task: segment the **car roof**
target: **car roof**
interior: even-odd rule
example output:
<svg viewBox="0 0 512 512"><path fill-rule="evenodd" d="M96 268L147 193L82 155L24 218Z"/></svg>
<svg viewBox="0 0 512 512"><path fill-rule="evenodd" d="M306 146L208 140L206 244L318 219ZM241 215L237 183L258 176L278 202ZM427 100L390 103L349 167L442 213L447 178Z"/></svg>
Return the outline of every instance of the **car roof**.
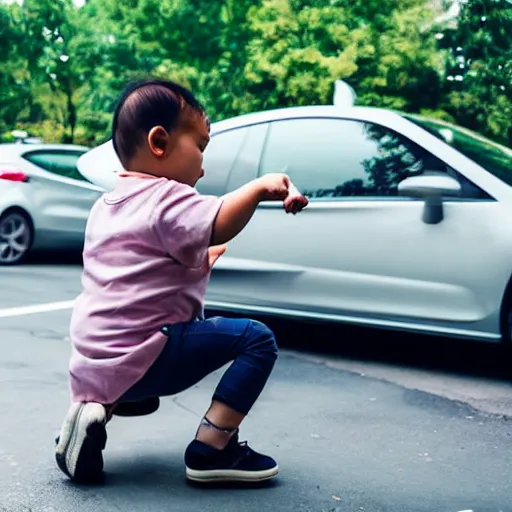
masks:
<svg viewBox="0 0 512 512"><path fill-rule="evenodd" d="M303 106L282 108L246 114L213 123L211 129L212 134L238 127L246 125L262 123L277 120L316 117L336 117L355 118L359 120L369 120L373 121L401 117L400 113L389 110L371 107L356 106L352 107L341 107L333 105L323 105L321 106Z"/></svg>
<svg viewBox="0 0 512 512"><path fill-rule="evenodd" d="M35 144L9 143L5 143L0 145L0 158L13 158L32 151L49 150L60 150L77 151L86 152L91 148L85 146L69 144L51 144L39 143Z"/></svg>

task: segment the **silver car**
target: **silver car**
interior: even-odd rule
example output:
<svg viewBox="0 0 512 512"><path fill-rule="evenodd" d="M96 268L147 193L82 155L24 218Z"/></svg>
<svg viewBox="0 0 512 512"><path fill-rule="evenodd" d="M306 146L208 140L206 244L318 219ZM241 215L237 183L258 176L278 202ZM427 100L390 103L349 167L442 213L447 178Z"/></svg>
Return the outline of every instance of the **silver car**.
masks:
<svg viewBox="0 0 512 512"><path fill-rule="evenodd" d="M90 183L78 172L76 165L77 159L87 151L88 147L57 144L0 144L0 264L13 264L20 263L32 249L79 249L83 244L86 221L91 207L101 194L102 189Z"/></svg>
<svg viewBox="0 0 512 512"><path fill-rule="evenodd" d="M310 200L309 207L297 216L284 215L281 203L262 203L246 230L230 243L227 254L216 263L207 297L207 305L213 309L333 321L493 341L510 340L512 325L512 228L512 151L462 128L445 123L381 109L360 107L317 106L290 108L245 115L213 124L211 141L205 153L205 176L197 187L203 193L221 195L265 173L285 171ZM109 142L82 156L77 167L91 181L108 189L113 187L120 165Z"/></svg>

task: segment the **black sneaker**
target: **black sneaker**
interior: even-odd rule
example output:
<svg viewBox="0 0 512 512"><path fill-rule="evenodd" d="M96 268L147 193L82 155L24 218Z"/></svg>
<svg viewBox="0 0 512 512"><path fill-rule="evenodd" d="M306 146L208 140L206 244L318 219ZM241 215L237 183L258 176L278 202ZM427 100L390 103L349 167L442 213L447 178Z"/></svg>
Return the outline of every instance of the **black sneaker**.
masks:
<svg viewBox="0 0 512 512"><path fill-rule="evenodd" d="M278 465L272 458L258 453L251 449L246 442L239 442L236 433L224 450L218 450L197 440L192 441L188 447L185 454L186 476L189 481L206 483L217 482L258 482L270 479L276 476L279 470Z"/></svg>
<svg viewBox="0 0 512 512"><path fill-rule="evenodd" d="M106 432L107 412L102 404L92 403L73 403L69 410L62 426L55 453L57 463L59 468L76 483L98 483L103 477L103 460L102 451L105 447L107 436Z"/></svg>

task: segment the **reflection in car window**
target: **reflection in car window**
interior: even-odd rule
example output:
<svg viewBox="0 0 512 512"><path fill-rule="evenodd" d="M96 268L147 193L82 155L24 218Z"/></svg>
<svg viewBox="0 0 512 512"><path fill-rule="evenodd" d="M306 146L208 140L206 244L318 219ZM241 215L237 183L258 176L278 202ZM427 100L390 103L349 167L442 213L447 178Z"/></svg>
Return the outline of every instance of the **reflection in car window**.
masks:
<svg viewBox="0 0 512 512"><path fill-rule="evenodd" d="M234 129L217 134L213 134L209 143L204 152L203 166L205 171L205 176L197 183L197 188L201 193L219 195L224 193L227 180L236 160L240 148L247 133L247 129Z"/></svg>
<svg viewBox="0 0 512 512"><path fill-rule="evenodd" d="M263 152L260 167L260 174L285 171L300 190L310 198L326 198L356 196L398 196L398 184L407 177L420 174L426 170L431 171L446 172L446 165L397 133L371 123L349 120L322 118L278 121L271 124L267 142Z"/></svg>
<svg viewBox="0 0 512 512"><path fill-rule="evenodd" d="M420 126L450 145L506 183L512 186L512 149L497 144L477 134L465 129L460 129L450 124L411 116L404 116L409 120Z"/></svg>
<svg viewBox="0 0 512 512"><path fill-rule="evenodd" d="M79 172L76 165L79 157L84 153L82 152L76 151L39 151L37 152L29 153L24 155L24 158L36 165L50 172L64 177L82 181L87 181Z"/></svg>

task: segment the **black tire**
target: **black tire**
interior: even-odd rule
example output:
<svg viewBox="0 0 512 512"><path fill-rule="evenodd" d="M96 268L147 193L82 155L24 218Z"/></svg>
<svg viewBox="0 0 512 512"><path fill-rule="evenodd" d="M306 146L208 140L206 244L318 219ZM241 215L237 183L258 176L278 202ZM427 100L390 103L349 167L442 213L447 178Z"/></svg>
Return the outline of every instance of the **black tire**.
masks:
<svg viewBox="0 0 512 512"><path fill-rule="evenodd" d="M502 340L501 347L502 356L504 361L509 364L506 377L512 378L512 277L507 286L502 304L500 318Z"/></svg>
<svg viewBox="0 0 512 512"><path fill-rule="evenodd" d="M28 255L32 246L34 237L33 223L28 213L21 209L17 208L13 208L4 212L0 217L0 265L16 265L24 262Z"/></svg>

